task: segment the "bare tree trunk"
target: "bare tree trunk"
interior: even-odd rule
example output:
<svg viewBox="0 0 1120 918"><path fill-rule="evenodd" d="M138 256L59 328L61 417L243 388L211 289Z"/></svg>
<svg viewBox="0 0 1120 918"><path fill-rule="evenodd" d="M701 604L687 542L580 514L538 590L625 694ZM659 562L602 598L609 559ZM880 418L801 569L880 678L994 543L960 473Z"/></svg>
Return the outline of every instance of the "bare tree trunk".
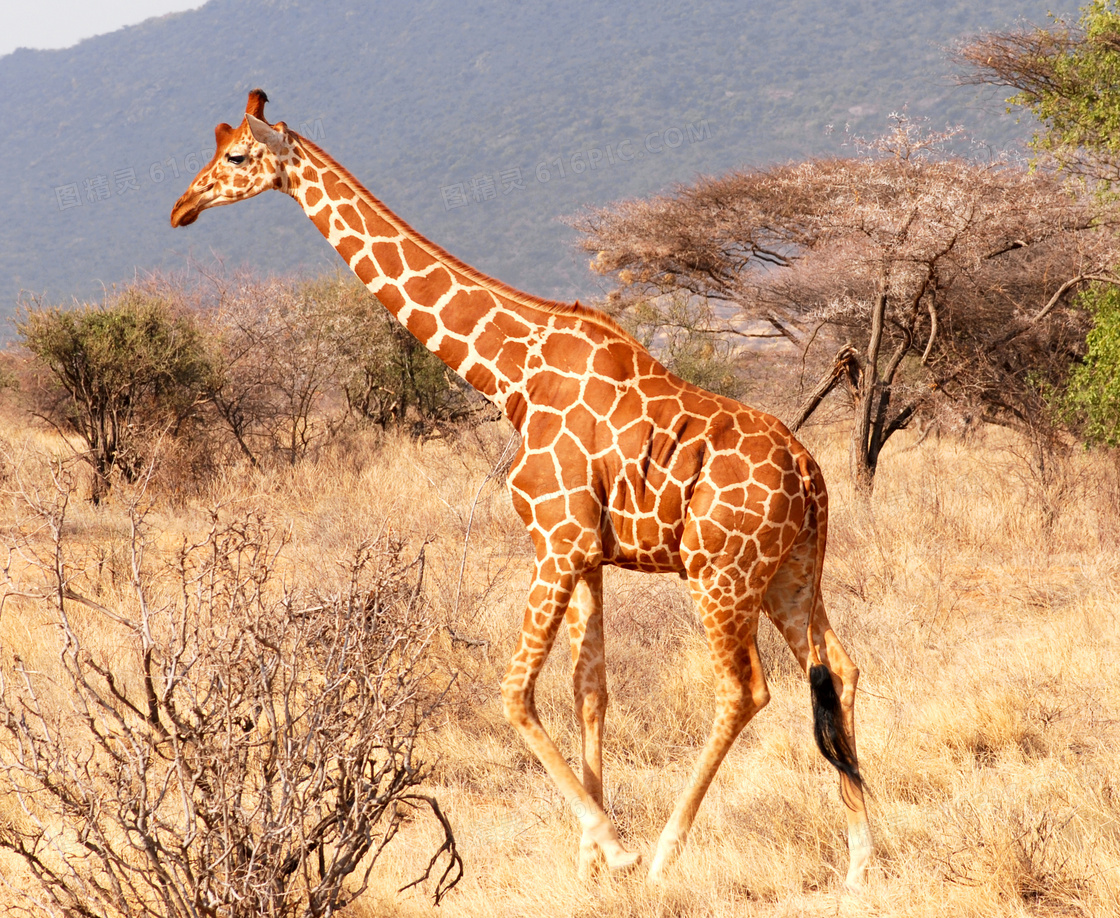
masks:
<svg viewBox="0 0 1120 918"><path fill-rule="evenodd" d="M880 283L880 291L872 307L872 323L865 364L859 379L859 394L850 452L850 471L856 494L870 497L873 487L879 449L872 441L874 427L872 419L879 392L879 379L878 362L882 341L884 321L888 297L887 292L888 277L885 270Z"/></svg>

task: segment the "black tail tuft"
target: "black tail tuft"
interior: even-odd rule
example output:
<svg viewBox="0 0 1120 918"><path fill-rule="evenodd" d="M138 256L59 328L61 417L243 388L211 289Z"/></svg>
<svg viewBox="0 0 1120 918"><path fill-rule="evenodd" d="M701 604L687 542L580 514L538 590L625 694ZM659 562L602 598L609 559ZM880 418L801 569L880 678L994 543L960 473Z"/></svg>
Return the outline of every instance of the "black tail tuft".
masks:
<svg viewBox="0 0 1120 918"><path fill-rule="evenodd" d="M824 664L815 664L809 668L809 675L814 726L814 735L816 743L823 756L858 788L862 791L863 787L854 751L843 728L840 707L840 700L836 692L831 673Z"/></svg>

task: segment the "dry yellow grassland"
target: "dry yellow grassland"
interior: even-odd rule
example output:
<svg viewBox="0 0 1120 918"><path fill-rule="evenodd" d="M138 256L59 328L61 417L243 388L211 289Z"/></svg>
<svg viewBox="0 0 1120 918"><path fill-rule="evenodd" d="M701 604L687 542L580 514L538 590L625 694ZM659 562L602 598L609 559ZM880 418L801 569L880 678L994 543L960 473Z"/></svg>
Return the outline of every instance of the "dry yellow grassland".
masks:
<svg viewBox="0 0 1120 918"><path fill-rule="evenodd" d="M455 829L467 876L436 910L422 890L396 893L428 860L437 829L423 820L405 829L377 862L373 887L348 915L644 916L839 915L923 916L1120 915L1120 468L1113 457L1079 453L1034 472L1015 436L996 430L970 440L903 440L884 456L871 503L856 501L848 487L846 442L841 432L818 427L806 437L830 483L831 515L825 594L833 623L862 672L856 718L861 758L879 854L867 891L850 897L840 890L847 857L837 776L813 747L807 683L773 629L764 623L759 634L773 699L738 740L705 801L683 856L663 887L650 889L641 874L576 881L578 828L546 776L502 719L498 683L520 622L531 557L528 542L492 469L499 464L509 431L493 425L457 441L357 443L291 469L264 472L232 467L200 494L168 500L154 482L150 518L166 550L206 522L208 506L256 508L293 535L285 560L292 576L331 580L358 540L389 533L426 552L425 588L441 633L433 653L453 684L446 706L424 735L425 758L436 765L432 787ZM712 710L705 642L680 580L608 572L606 580L609 706L605 763L607 807L628 843L649 854L709 727ZM57 441L7 424L4 489L49 492L47 455L61 450ZM545 724L574 761L579 754L565 649L557 646L537 693ZM70 532L92 558L122 551L128 537L121 493L97 510L74 498ZM3 607L0 636L6 650L50 667L50 625L29 601L14 598ZM9 492L0 527L14 539L27 517Z"/></svg>

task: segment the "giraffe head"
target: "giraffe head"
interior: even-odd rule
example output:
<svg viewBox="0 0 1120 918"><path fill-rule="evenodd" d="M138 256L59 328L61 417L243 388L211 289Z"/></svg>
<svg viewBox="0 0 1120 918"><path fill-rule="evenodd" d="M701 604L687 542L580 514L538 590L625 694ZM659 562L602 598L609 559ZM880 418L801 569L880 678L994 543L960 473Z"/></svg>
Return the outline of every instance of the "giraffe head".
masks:
<svg viewBox="0 0 1120 918"><path fill-rule="evenodd" d="M285 123L270 125L263 118L267 96L261 89L254 89L249 93L245 117L241 125L235 129L224 122L215 128L216 150L214 157L198 174L172 210L171 223L173 227L184 226L194 222L202 211L211 207L229 204L254 196L268 189L287 190L288 180L285 165L293 150Z"/></svg>

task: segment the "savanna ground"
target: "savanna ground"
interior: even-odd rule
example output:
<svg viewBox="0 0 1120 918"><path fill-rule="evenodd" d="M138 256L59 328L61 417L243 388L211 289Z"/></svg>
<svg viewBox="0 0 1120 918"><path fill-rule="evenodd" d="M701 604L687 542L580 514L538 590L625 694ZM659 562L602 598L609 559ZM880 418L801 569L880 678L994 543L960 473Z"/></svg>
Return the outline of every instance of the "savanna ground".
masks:
<svg viewBox="0 0 1120 918"><path fill-rule="evenodd" d="M330 578L360 540L392 534L414 553L426 545L425 589L431 614L442 626L431 653L452 685L442 709L423 735L424 758L436 766L430 786L454 827L467 875L436 910L422 887L399 894L438 846L438 827L421 819L405 827L377 862L372 887L347 915L672 916L791 915L1120 915L1120 467L1113 456L1079 453L1037 467L1028 447L1004 431L982 431L967 439L897 436L884 456L871 503L856 501L848 485L846 436L822 426L803 437L824 467L831 493L830 544L824 587L832 622L862 671L857 711L861 765L867 782L879 854L866 893L842 894L847 852L837 778L812 743L807 683L774 630L764 622L759 635L773 700L740 737L704 802L683 857L662 888L648 888L642 875L576 880L578 830L550 782L502 718L498 686L519 625L532 554L498 474L509 430L489 424L456 441L361 437L292 468L264 471L231 465L199 492L175 493L152 479L149 520L165 550L207 524L209 506L260 510L278 529L292 529L285 561L293 578ZM609 571L606 580L609 688L605 762L607 807L626 840L648 856L710 725L712 705L705 641L681 581ZM58 440L10 416L0 427L5 448L3 528L14 540L24 492L50 488L47 454L67 455ZM97 508L77 498L70 506L69 537L106 557L127 543L126 487ZM547 726L573 761L579 753L565 650L554 651L536 697ZM0 642L40 667L52 666L54 629L24 601L11 599L0 614Z"/></svg>

